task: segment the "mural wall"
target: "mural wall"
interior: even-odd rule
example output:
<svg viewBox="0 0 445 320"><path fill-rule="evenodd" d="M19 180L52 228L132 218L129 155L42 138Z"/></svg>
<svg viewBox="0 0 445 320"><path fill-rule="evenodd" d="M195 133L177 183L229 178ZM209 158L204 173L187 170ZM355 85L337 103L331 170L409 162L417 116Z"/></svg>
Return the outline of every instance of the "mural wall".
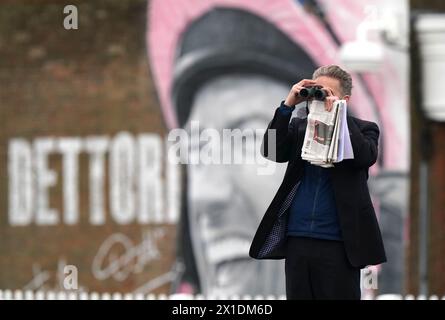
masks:
<svg viewBox="0 0 445 320"><path fill-rule="evenodd" d="M285 165L272 163L258 156L258 142L275 109L286 96L292 83L310 77L316 66L340 62L338 53L343 43L354 39L360 23L390 8L406 18L408 6L404 0L390 2L362 0L358 1L228 0L137 0L133 1L103 1L76 5L79 21L77 30L66 30L63 24L65 3L56 2L40 5L3 4L0 14L0 87L1 150L0 207L0 288L45 289L64 289L65 265L76 266L80 290L156 293L188 292L210 294L284 294L284 265L282 261L258 261L248 258L248 250L255 231L284 174ZM407 52L387 45L383 67L373 73L353 74L354 87L349 112L357 117L377 122L381 130L379 161L371 168L369 184L382 229L389 262L379 269L379 292L401 292L403 274L404 230L407 207L408 133ZM203 134L207 130L255 130L255 139L244 142L242 152L256 159L253 163L199 163L175 161L172 147L178 142L179 132ZM226 145L214 145L215 140L207 139L206 143L190 141L188 156L193 159L210 147L227 155Z"/></svg>
<svg viewBox="0 0 445 320"><path fill-rule="evenodd" d="M0 113L1 124L0 233L0 288L56 290L65 289L64 281L71 271L65 266L76 266L79 291L166 293L180 270L175 265L176 224L179 217L180 169L165 162L165 128L152 82L145 46L146 1L107 1L78 5L78 29L64 29L64 1L36 5L15 3L0 5Z"/></svg>
<svg viewBox="0 0 445 320"><path fill-rule="evenodd" d="M319 65L340 64L338 51L345 42L354 40L360 23L390 8L381 1L205 1L163 1L152 1L149 13L148 52L164 117L169 128L185 127L195 120L204 126L226 128L235 122L252 127L265 128L275 109L285 97L291 85L302 78L310 78L313 71ZM191 231L189 239L202 289L206 292L267 293L276 294L283 291L282 277L270 279L270 275L282 274L282 264L276 263L250 261L246 254L249 241L253 236L258 223L280 182L283 172L280 166L272 176L252 177L247 169L207 166L203 169L188 165L187 196L187 222ZM381 291L398 292L402 290L403 264L403 228L406 212L408 142L407 133L407 53L387 47L383 69L373 74L353 74L354 88L350 110L353 115L379 123L382 132L379 163L371 169L370 185L379 216L390 261L381 271ZM390 5L400 15L407 14L406 2L399 1ZM212 238L208 239L202 234L210 234L226 239L218 242ZM230 247L243 248L240 253ZM209 225L220 230L207 229Z"/></svg>

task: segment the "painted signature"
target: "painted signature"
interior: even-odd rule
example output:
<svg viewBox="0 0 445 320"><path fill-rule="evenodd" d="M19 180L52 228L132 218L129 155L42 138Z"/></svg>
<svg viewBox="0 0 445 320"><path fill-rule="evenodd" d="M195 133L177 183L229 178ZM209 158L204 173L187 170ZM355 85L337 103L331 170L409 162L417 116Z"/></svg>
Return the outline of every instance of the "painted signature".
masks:
<svg viewBox="0 0 445 320"><path fill-rule="evenodd" d="M32 279L21 289L25 291L30 290L64 290L64 280L66 275L64 271L65 267L67 264L65 258L60 257L57 262L57 269L55 272L46 270L42 268L39 264L35 263L32 266ZM84 291L88 288L84 286L79 286L78 291ZM53 287L49 284L55 275L55 281Z"/></svg>
<svg viewBox="0 0 445 320"><path fill-rule="evenodd" d="M160 258L160 253L157 245L158 241L164 237L165 233L164 228L159 228L149 232L143 232L142 241L139 245L134 245L131 239L123 233L115 233L108 237L100 246L97 253L92 262L92 273L96 279L101 280L112 278L117 281L124 281L132 273L140 273L149 262Z"/></svg>

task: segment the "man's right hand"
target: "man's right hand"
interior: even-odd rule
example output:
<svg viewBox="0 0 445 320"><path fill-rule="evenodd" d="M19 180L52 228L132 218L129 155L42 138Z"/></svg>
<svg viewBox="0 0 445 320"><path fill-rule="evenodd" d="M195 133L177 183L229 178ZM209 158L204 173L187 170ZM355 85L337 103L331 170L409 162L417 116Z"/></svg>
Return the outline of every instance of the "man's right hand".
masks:
<svg viewBox="0 0 445 320"><path fill-rule="evenodd" d="M307 87L315 86L316 84L315 80L304 79L297 83L297 84L293 85L284 103L287 106L291 107L304 101L305 99L300 96L299 93L302 88Z"/></svg>

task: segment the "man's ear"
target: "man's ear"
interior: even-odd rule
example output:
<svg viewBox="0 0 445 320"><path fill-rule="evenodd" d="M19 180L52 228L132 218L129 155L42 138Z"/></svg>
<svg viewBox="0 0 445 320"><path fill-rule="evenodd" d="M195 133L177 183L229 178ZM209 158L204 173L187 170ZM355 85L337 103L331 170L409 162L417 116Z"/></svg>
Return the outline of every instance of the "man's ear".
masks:
<svg viewBox="0 0 445 320"><path fill-rule="evenodd" d="M343 97L343 100L346 100L344 101L349 102L350 97L351 96L347 95Z"/></svg>

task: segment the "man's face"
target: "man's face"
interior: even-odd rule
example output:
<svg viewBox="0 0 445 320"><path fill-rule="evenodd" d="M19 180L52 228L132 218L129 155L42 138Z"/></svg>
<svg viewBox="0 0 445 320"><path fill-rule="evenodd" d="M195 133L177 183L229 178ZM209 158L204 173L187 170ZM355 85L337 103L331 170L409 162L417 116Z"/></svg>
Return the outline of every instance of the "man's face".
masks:
<svg viewBox="0 0 445 320"><path fill-rule="evenodd" d="M325 88L329 88L333 91L334 95L341 99L343 99L347 101L349 100L349 96L343 96L339 80L331 77L325 76L320 76L315 79L316 83L321 86Z"/></svg>
<svg viewBox="0 0 445 320"><path fill-rule="evenodd" d="M244 162L240 164L192 164L188 166L188 215L193 248L202 288L205 294L274 294L279 295L284 293L284 280L276 275L282 275L283 266L275 261L255 261L248 256L248 250L259 222L279 185L284 173L285 165L278 165L274 173L267 175L259 175L257 169L265 164L249 164ZM208 82L200 89L194 100L189 122L186 127L190 126L191 121L199 121L199 130L214 129L221 133L223 129L246 130L265 129L280 101L286 97L289 89L288 85L280 83L269 78L256 75L228 75ZM259 146L262 139L261 135L256 137L257 148L247 141L242 147L244 153L259 153ZM192 147L191 152L196 154L217 141L210 141ZM217 147L222 153L231 152L221 145ZM266 164L276 164L261 158Z"/></svg>

